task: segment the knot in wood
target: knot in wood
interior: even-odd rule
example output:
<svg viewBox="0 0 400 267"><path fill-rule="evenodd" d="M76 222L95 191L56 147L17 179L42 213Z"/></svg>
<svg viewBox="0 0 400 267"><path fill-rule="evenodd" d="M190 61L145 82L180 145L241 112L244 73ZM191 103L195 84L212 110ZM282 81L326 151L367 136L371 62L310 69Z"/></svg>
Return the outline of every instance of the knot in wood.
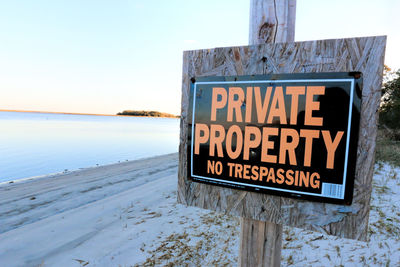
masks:
<svg viewBox="0 0 400 267"><path fill-rule="evenodd" d="M260 39L265 41L263 42L272 42L274 39L275 34L274 34L276 29L275 24L270 23L266 22L261 26L259 30L258 37Z"/></svg>

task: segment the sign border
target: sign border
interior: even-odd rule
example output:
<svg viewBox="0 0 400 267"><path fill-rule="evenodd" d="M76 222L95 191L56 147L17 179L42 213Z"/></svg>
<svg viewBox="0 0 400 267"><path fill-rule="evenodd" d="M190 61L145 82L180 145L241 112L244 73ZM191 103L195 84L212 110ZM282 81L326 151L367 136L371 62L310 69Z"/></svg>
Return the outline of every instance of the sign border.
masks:
<svg viewBox="0 0 400 267"><path fill-rule="evenodd" d="M277 77L289 77L298 76L298 74L261 75L229 76L231 77L219 76L203 77L197 78L194 82L192 81L190 90L193 91L193 96L196 95L197 86L203 84L228 84L265 83L269 84L276 83L293 83L342 82L350 82L349 107L346 140L346 149L344 161L344 167L342 179L343 181L341 185L343 189L340 198L331 196L324 195L324 185L327 186L327 183L322 183L321 194L315 193L292 190L244 183L202 176L193 174L193 142L191 142L190 159L190 178L194 177L193 181L198 182L203 182L200 180L206 180L205 183L208 181L213 181L221 185L226 185L231 188L233 184L246 187L253 187L255 192L257 192L257 188L276 192L275 195L281 192L289 193L293 197L301 195L306 195L318 198L330 198L334 201L319 201L316 199L310 199L319 202L335 202L340 201L344 203L347 190L353 191L353 180L350 185L346 186L348 166L348 160L352 122L354 93L356 89L356 85L362 84L362 74L359 72L339 72L335 73L318 73L317 76L325 76L328 78L314 78L310 77L309 79L277 79ZM193 97L191 105L192 105L191 138L194 138L196 98ZM311 73L306 73L301 76L314 76L317 74ZM353 192L351 192L350 202L346 204L350 204L353 196ZM342 78L342 76L348 76L353 78ZM336 76L341 76L341 78L333 78ZM267 77L274 79L266 80ZM267 194L270 192L261 192ZM359 74L359 77L354 77Z"/></svg>

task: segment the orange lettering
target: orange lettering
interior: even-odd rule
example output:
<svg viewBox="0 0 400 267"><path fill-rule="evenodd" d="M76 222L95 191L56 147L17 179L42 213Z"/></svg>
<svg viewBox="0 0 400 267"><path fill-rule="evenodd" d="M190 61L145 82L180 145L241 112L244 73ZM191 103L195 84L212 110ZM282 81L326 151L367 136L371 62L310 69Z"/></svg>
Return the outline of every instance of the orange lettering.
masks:
<svg viewBox="0 0 400 267"><path fill-rule="evenodd" d="M238 178L242 178L242 165L240 164L235 164L235 177Z"/></svg>
<svg viewBox="0 0 400 267"><path fill-rule="evenodd" d="M207 125L205 124L204 124L199 123L195 124L195 139L194 152L195 154L199 154L200 145L201 143L205 143L208 141L209 137L209 129ZM200 134L203 133L203 135Z"/></svg>
<svg viewBox="0 0 400 267"><path fill-rule="evenodd" d="M262 181L264 176L266 176L268 173L268 168L261 166L260 169L260 181Z"/></svg>
<svg viewBox="0 0 400 267"><path fill-rule="evenodd" d="M219 161L218 160L215 164L215 171L217 175L220 175L221 174L223 170L222 163Z"/></svg>
<svg viewBox="0 0 400 267"><path fill-rule="evenodd" d="M284 170L282 169L278 169L277 171L277 175L279 179L276 180L276 183L280 184L284 184L283 183L285 179L283 175Z"/></svg>
<svg viewBox="0 0 400 267"><path fill-rule="evenodd" d="M270 168L266 182L269 182L271 179L274 184L275 182L275 173L273 168Z"/></svg>
<svg viewBox="0 0 400 267"><path fill-rule="evenodd" d="M277 156L275 155L268 155L268 150L274 148L274 142L269 141L269 136L272 135L277 136L278 134L278 128L263 127L263 134L262 138L263 142L262 141L261 161L263 162L276 163L277 161Z"/></svg>
<svg viewBox="0 0 400 267"><path fill-rule="evenodd" d="M323 118L321 117L313 117L312 115L312 111L321 109L320 108L320 102L318 101L314 101L314 95L324 95L325 93L325 87L323 86L307 86L306 102L305 109L305 125L316 126L322 126L323 124Z"/></svg>
<svg viewBox="0 0 400 267"><path fill-rule="evenodd" d="M215 152L215 147L217 147L217 153L218 157L223 157L223 150L222 143L225 138L225 130L223 126L221 125L215 124L211 124L210 127L210 148L209 154L210 156L214 156ZM218 137L217 135L218 132Z"/></svg>
<svg viewBox="0 0 400 267"><path fill-rule="evenodd" d="M288 152L289 158L289 164L292 165L297 165L296 157L295 153L295 149L298 145L299 141L299 136L296 130L293 129L283 128L281 130L281 140L280 144L279 163L281 164L285 164L286 160L286 152ZM287 140L289 136L292 138L291 143Z"/></svg>
<svg viewBox="0 0 400 267"><path fill-rule="evenodd" d="M249 123L251 122L252 106L252 97L253 93L252 89L254 89L251 87L247 87L246 99L245 100L246 109L245 122Z"/></svg>
<svg viewBox="0 0 400 267"><path fill-rule="evenodd" d="M315 172L316 173L311 174L310 181L311 187L315 189L320 187L320 179L319 181L320 177L319 174Z"/></svg>
<svg viewBox="0 0 400 267"><path fill-rule="evenodd" d="M242 122L242 118L241 107L244 102L244 93L242 88L238 87L230 87L229 90L228 111L227 109L227 121L232 123L233 119L233 113L235 110L236 120L238 122ZM237 99L235 99L235 96L237 96Z"/></svg>
<svg viewBox="0 0 400 267"><path fill-rule="evenodd" d="M210 172L213 174L214 174L215 166L215 161L212 161L208 160L207 163L207 173L211 173Z"/></svg>
<svg viewBox="0 0 400 267"><path fill-rule="evenodd" d="M242 150L243 142L243 137L242 132L239 126L235 125L232 125L228 130L227 134L226 135L226 149L228 156L232 159L236 159L240 154ZM235 151L232 150L232 139L234 133L236 136L236 138Z"/></svg>
<svg viewBox="0 0 400 267"><path fill-rule="evenodd" d="M256 181L257 180L259 179L259 175L258 171L259 167L257 166L253 166L251 169L252 174L251 179Z"/></svg>
<svg viewBox="0 0 400 267"><path fill-rule="evenodd" d="M232 170L235 164L233 163L228 162L227 164L229 167L229 176L232 177Z"/></svg>
<svg viewBox="0 0 400 267"><path fill-rule="evenodd" d="M282 86L279 86L275 88L275 90L274 95L272 101L270 111L268 117L267 123L273 123L273 118L278 116L280 120L280 124L287 124L287 123L284 98Z"/></svg>
<svg viewBox="0 0 400 267"><path fill-rule="evenodd" d="M246 126L245 129L244 145L243 154L243 159L245 160L249 160L249 158L250 148L254 148L258 147L261 141L261 133L258 127L248 126ZM254 136L254 139L252 139L252 136Z"/></svg>
<svg viewBox="0 0 400 267"><path fill-rule="evenodd" d="M293 172L294 174L293 170L290 170L290 169L286 171L286 181L285 181L287 185L292 185L294 183Z"/></svg>
<svg viewBox="0 0 400 267"><path fill-rule="evenodd" d="M246 179L250 179L249 173L250 169L251 166L249 165L243 165L244 169L243 167L243 178Z"/></svg>
<svg viewBox="0 0 400 267"><path fill-rule="evenodd" d="M300 131L300 135L301 137L305 137L305 147L304 162L304 166L310 167L311 166L312 146L313 138L318 138L319 136L319 130L313 130L301 129Z"/></svg>
<svg viewBox="0 0 400 267"><path fill-rule="evenodd" d="M300 171L300 182L299 186L302 186L304 184L305 187L309 187L309 172L305 172L307 173L305 175L303 171Z"/></svg>
<svg viewBox="0 0 400 267"><path fill-rule="evenodd" d="M225 88L215 87L214 86L212 96L211 115L211 121L216 121L216 115L217 109L219 109L223 108L226 104L227 100L227 93ZM218 96L221 96L221 100L218 100Z"/></svg>
<svg viewBox="0 0 400 267"><path fill-rule="evenodd" d="M335 138L333 142L329 131L325 130L323 131L322 132L323 138L326 146L327 152L327 159L326 168L331 169L333 169L334 165L334 161L335 153L340 141L343 136L344 132L342 131L338 131Z"/></svg>
<svg viewBox="0 0 400 267"><path fill-rule="evenodd" d="M272 90L272 87L267 87L266 93L265 95L263 105L261 102L261 98L260 87L254 87L255 98L256 106L257 113L258 123L264 123L267 112L268 106L269 106L270 98Z"/></svg>
<svg viewBox="0 0 400 267"><path fill-rule="evenodd" d="M305 86L287 86L286 89L286 93L287 95L291 95L291 105L290 124L292 125L296 125L297 123L298 108L299 96L305 94Z"/></svg>

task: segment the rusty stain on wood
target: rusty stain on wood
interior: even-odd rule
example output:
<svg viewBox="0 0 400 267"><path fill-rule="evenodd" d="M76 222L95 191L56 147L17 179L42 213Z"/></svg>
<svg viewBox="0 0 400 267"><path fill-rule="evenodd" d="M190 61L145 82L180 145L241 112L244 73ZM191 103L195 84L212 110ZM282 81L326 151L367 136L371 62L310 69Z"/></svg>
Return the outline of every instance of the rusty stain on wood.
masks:
<svg viewBox="0 0 400 267"><path fill-rule="evenodd" d="M376 125L378 116L376 111L379 106L381 81L386 40L385 36L372 37L324 40L287 43L265 44L241 47L232 47L190 51L184 52L183 59L182 98L180 142L179 152L180 162L178 177L178 201L184 204L222 212L227 211L230 215L240 216L255 220L265 221L307 229L315 230L342 237L363 240L367 240L367 230L372 177L375 154L375 141L378 130L370 125ZM187 178L188 124L190 120L188 116L190 79L202 76L224 76L287 73L326 72L348 72L359 71L363 73L363 85L361 115L356 173L353 204L347 208L347 212L343 212L343 206L339 205L311 202L251 192L243 195L243 191L191 182ZM242 198L239 204L235 202ZM268 59L263 62L262 58Z"/></svg>

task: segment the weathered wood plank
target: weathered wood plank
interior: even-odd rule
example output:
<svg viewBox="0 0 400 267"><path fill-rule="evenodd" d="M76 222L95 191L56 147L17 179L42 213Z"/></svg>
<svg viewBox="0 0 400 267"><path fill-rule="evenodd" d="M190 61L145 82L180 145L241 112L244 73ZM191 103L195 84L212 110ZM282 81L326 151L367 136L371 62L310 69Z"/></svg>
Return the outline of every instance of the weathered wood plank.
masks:
<svg viewBox="0 0 400 267"><path fill-rule="evenodd" d="M181 126L180 143L180 156L178 201L183 204L214 210L257 220L270 222L319 231L338 236L362 240L367 240L367 230L372 177L375 153L375 141L377 133L377 110L379 106L381 81L386 40L385 36L311 41L305 42L266 44L242 47L232 47L190 51L184 52L183 73ZM243 194L243 191L195 183L187 180L187 151L188 117L190 78L195 77L213 75L242 75L286 73L325 72L338 72L361 71L364 78L363 83L361 115L356 173L353 204L349 206L309 202L288 198L273 196L250 192Z"/></svg>
<svg viewBox="0 0 400 267"><path fill-rule="evenodd" d="M241 232L240 245L243 250L239 253L239 266L267 266L276 267L280 266L280 262L282 241L282 226L278 224L250 219L245 218L241 218Z"/></svg>

